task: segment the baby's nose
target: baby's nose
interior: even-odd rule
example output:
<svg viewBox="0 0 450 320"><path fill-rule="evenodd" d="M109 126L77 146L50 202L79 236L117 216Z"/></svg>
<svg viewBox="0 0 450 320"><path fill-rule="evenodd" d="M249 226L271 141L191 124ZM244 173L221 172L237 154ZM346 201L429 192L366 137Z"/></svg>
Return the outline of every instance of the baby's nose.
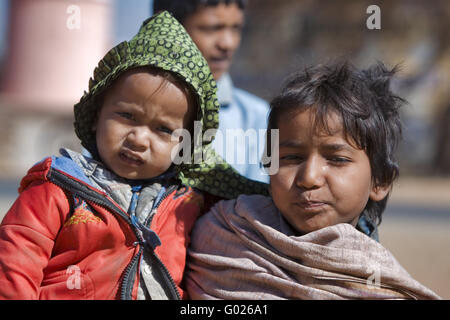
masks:
<svg viewBox="0 0 450 320"><path fill-rule="evenodd" d="M131 145L128 147L132 148L137 151L144 151L150 147L150 132L148 128L146 127L135 127L130 132L127 137L127 142Z"/></svg>

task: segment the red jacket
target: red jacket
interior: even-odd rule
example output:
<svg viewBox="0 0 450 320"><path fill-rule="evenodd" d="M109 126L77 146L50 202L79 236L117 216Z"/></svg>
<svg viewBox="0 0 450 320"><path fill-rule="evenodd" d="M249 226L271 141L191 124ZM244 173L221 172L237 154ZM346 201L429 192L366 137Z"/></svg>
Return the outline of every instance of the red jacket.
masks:
<svg viewBox="0 0 450 320"><path fill-rule="evenodd" d="M23 178L19 190L20 195L4 218L0 226L0 298L7 299L136 299L139 280L139 265L144 248L139 234L131 223L129 215L124 211L106 194L91 186L76 175L68 174L66 161L61 164L59 158L47 158L29 170L28 174ZM190 188L170 188L164 196L149 227L158 234L162 244L153 251L160 262L159 267L172 293L172 298L183 298L183 292L180 286L185 265L186 253L192 227L199 214L203 205L203 196Z"/></svg>

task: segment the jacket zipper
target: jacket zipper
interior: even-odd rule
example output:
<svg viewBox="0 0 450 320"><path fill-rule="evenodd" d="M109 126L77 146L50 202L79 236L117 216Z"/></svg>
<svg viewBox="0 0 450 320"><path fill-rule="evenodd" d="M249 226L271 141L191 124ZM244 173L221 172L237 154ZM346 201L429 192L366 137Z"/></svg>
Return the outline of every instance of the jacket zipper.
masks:
<svg viewBox="0 0 450 320"><path fill-rule="evenodd" d="M89 189L84 185L69 178L56 170L52 170L48 178L52 175L54 179L50 181L64 190L67 190L73 194L77 194L90 201L108 209L117 214L127 222L131 227L137 239L141 244L144 240L136 228L132 223L130 218L119 209L115 204L108 200L98 197L98 193ZM127 266L123 274L123 279L121 283L120 300L131 300L132 291L134 279L130 279L133 269L136 269L136 274L138 271L136 268L143 251L143 247L141 246L138 252ZM182 300L176 285L168 269L154 252L152 251L153 256L157 262L164 277L165 281L169 288L172 295L173 299ZM149 226L159 206L176 188L176 186L171 186L163 195L153 209L154 213L150 217L146 219L145 224ZM86 191L80 190L79 185L86 189ZM63 180L60 182L57 180Z"/></svg>
<svg viewBox="0 0 450 320"><path fill-rule="evenodd" d="M63 174L53 169L48 176L50 182L58 186L64 190L68 191L75 195L79 195L85 199L103 207L118 215L126 221L130 226L139 242L144 242L140 234L132 224L130 218L125 214L113 203L109 200L105 200L105 198L100 198L97 192L89 189L84 185L69 178ZM137 265L139 258L142 254L143 248L141 247L138 252L127 266L123 274L123 279L121 283L120 300L131 300L132 285L129 285L131 272ZM86 188L86 191L81 190ZM112 214L115 218L116 215Z"/></svg>
<svg viewBox="0 0 450 320"><path fill-rule="evenodd" d="M155 250L151 250L152 257L157 261L160 270L169 289L173 299L177 300L181 300L181 297L176 285L168 269L154 251ZM157 210L159 206L176 188L176 186L171 186L163 195L155 205L152 210L152 214L149 215L144 222L144 225L149 228L154 216L156 215Z"/></svg>
<svg viewBox="0 0 450 320"><path fill-rule="evenodd" d="M121 283L120 299L123 300L132 300L132 293L134 281L134 275L137 273L132 271L135 269L137 270L138 261L141 256L143 251L143 247L140 247L138 253L133 257L131 261L126 268L124 273L123 274L123 279Z"/></svg>

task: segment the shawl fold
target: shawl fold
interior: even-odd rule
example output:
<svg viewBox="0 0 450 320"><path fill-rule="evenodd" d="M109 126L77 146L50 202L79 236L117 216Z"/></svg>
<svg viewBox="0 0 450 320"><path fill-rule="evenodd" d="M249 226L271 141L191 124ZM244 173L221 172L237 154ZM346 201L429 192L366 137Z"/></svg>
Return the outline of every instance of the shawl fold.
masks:
<svg viewBox="0 0 450 320"><path fill-rule="evenodd" d="M221 201L196 223L193 231L186 275L186 284L189 296L193 299L383 299L441 299L436 294L412 278L387 249L352 226L344 223L328 227L297 237L274 205L271 198L259 195L241 195L235 200Z"/></svg>

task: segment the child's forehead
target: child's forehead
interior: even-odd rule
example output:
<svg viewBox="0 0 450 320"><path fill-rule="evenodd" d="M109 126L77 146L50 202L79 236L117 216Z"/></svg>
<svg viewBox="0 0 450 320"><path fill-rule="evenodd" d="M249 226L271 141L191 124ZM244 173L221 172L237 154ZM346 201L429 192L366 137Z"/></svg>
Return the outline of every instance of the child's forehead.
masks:
<svg viewBox="0 0 450 320"><path fill-rule="evenodd" d="M350 146L355 149L361 149L357 136L350 130L346 128L342 116L332 109L327 109L327 111L322 113L318 113L316 108L312 107L307 107L303 108L295 108L282 114L279 120L278 126L280 141L284 140L299 139L303 141L306 139L315 139L315 138L331 140L338 140Z"/></svg>
<svg viewBox="0 0 450 320"><path fill-rule="evenodd" d="M319 109L314 106L304 106L296 108L292 108L283 113L278 120L278 127L281 131L285 128L292 131L293 127L298 129L296 130L306 130L311 131L316 135L332 135L337 134L343 131L343 127L344 125L342 116L338 114L335 110L328 108L323 111L319 111Z"/></svg>
<svg viewBox="0 0 450 320"><path fill-rule="evenodd" d="M158 74L154 73L147 69L141 68L133 69L126 71L117 78L112 87L118 88L122 88L130 86L134 86L138 87L145 83L155 86L159 85L164 79L163 77Z"/></svg>
<svg viewBox="0 0 450 320"><path fill-rule="evenodd" d="M140 68L127 71L120 75L109 88L106 89L105 94L108 97L115 97L128 98L130 99L138 97L147 97L149 98L157 94L165 94L165 92L169 87L173 93L173 90L178 91L184 95L186 94L182 87L171 81L171 79L157 73L154 73L148 70Z"/></svg>
<svg viewBox="0 0 450 320"><path fill-rule="evenodd" d="M187 115L190 118L195 116L195 104L191 101L190 96L181 87L162 76L158 74L154 74L144 69L132 71L122 75L113 86L108 89L103 100L103 105L101 110L109 111L113 111L120 107L123 112L133 112L139 114L155 114L173 119L183 118Z"/></svg>

